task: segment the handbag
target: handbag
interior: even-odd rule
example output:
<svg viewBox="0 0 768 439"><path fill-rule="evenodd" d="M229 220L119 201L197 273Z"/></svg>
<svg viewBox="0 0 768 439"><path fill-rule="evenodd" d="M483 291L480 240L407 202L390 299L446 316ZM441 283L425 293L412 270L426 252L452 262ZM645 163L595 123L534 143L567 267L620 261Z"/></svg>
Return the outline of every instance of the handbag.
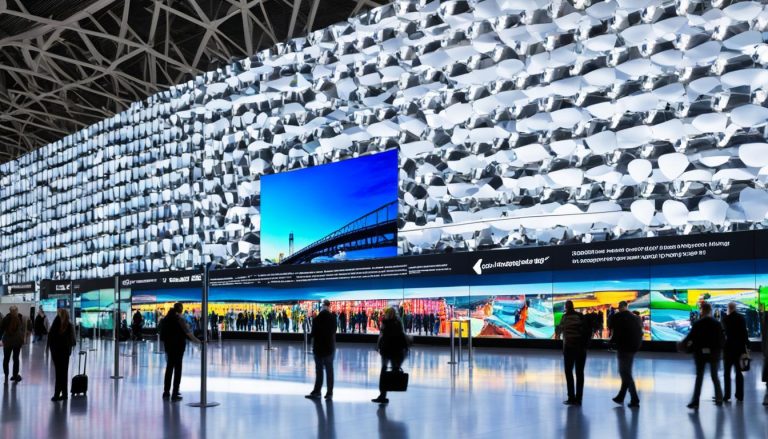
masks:
<svg viewBox="0 0 768 439"><path fill-rule="evenodd" d="M750 370L751 366L751 360L750 353L748 349L746 349L744 353L741 356L739 360L739 365L740 369L742 372L746 372Z"/></svg>
<svg viewBox="0 0 768 439"><path fill-rule="evenodd" d="M382 389L387 392L394 391L403 392L407 390L409 378L409 375L401 369L384 371L381 377L381 381Z"/></svg>

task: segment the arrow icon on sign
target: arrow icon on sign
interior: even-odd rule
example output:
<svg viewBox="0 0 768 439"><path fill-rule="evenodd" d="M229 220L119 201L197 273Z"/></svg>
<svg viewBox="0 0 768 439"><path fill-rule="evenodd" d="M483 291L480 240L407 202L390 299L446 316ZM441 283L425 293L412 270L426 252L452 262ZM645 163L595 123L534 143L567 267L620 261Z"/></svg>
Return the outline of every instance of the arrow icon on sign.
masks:
<svg viewBox="0 0 768 439"><path fill-rule="evenodd" d="M481 275L482 273L482 259L479 259L473 267L473 270L477 273L475 274Z"/></svg>

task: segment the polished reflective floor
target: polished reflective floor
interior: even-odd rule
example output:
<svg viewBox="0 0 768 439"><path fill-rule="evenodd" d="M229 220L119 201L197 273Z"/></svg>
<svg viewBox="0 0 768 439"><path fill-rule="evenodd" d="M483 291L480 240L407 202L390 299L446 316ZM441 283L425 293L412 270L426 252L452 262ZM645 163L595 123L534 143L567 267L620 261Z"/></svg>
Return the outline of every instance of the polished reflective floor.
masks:
<svg viewBox="0 0 768 439"><path fill-rule="evenodd" d="M761 405L765 387L760 381L761 361L753 361L753 371L746 374L746 400L718 407L711 403L712 385L706 381L698 414L685 409L693 387L692 360L683 354L640 353L635 368L643 406L636 410L618 406L611 401L619 384L615 358L609 352L589 352L584 405L580 408L562 406L565 395L560 352L548 350L476 349L473 369L466 361L451 367L447 348L416 347L405 367L412 377L408 393L390 394L390 404L384 408L369 401L377 395L379 360L371 345L340 345L336 360L336 386L334 402L314 402L303 398L314 380L314 366L301 343L280 343L270 352L262 342L233 341L209 345L209 399L222 405L204 410L186 405L199 400L200 378L200 349L194 345L188 349L182 383L183 403L172 403L161 400L164 359L155 342L127 343L120 345L121 380L112 380L114 353L112 342L97 343L89 353L88 369L91 390L86 398L72 398L64 403L51 403L53 369L41 343L25 347L22 356L22 382L3 387L0 438L253 438L511 438L516 437L539 438L768 438L768 410ZM73 356L72 371L77 366Z"/></svg>

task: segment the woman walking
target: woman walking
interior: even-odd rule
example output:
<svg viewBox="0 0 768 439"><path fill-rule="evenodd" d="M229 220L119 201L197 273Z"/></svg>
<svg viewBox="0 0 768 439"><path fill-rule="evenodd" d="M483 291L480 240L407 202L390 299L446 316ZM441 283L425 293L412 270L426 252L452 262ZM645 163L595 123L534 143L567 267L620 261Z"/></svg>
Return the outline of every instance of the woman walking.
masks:
<svg viewBox="0 0 768 439"><path fill-rule="evenodd" d="M403 326L393 307L385 310L385 316L381 324L381 328L378 343L378 349L382 359L382 366L379 385L380 393L378 397L371 401L382 405L388 403L387 392L383 385L383 378L389 364L391 364L392 370L399 370L408 353L408 341L404 332Z"/></svg>
<svg viewBox="0 0 768 439"><path fill-rule="evenodd" d="M68 371L71 352L75 342L74 328L70 322L68 310L61 308L57 310L57 315L52 324L48 336L48 342L47 346L50 351L55 371L55 379L54 394L50 401L55 401L67 400L67 393Z"/></svg>
<svg viewBox="0 0 768 439"><path fill-rule="evenodd" d="M3 366L5 385L9 380L9 364L12 357L13 359L13 374L10 380L16 382L23 380L19 374L19 355L25 339L25 333L26 329L22 315L18 312L18 308L13 304L9 309L9 313L5 316L0 324L0 331L3 335L2 338L4 355Z"/></svg>

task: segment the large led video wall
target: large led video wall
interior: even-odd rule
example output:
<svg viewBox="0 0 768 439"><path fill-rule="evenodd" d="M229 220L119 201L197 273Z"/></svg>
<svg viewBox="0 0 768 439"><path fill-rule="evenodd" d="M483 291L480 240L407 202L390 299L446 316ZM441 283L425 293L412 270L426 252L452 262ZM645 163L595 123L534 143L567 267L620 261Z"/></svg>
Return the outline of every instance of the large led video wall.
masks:
<svg viewBox="0 0 768 439"><path fill-rule="evenodd" d="M0 268L4 284L36 280L97 278L129 273L189 269L212 261L215 268L252 266L290 258L290 250L271 245L272 237L287 246L286 230L275 229L275 237L260 225L281 215L265 204L266 189L285 172L398 149L397 170L398 188L397 252L408 255L593 242L636 237L681 235L763 228L768 210L766 144L768 52L763 33L768 29L768 11L763 3L698 1L588 2L482 0L433 2L400 1L280 44L156 94L122 112L0 166ZM284 201L283 208L322 204L322 196L340 189L338 181L321 182ZM337 260L365 249L340 247L297 260ZM350 174L344 189L363 187L370 175ZM294 251L305 249L299 236L296 228ZM341 213L354 204L358 198L349 198Z"/></svg>
<svg viewBox="0 0 768 439"><path fill-rule="evenodd" d="M704 301L712 304L716 320L724 317L729 303L734 302L738 312L745 316L749 338L760 339L760 310L768 304L768 261L764 246L768 241L768 232L760 231L690 237L640 239L540 248L393 258L374 261L342 262L313 267L267 267L243 270L222 270L210 273L209 299L220 329L225 331L301 333L320 309L321 300L328 299L337 318L338 333L377 334L386 308L393 307L399 311L406 332L413 335L445 337L450 334L452 321L469 320L472 337L506 339L554 339L568 299L590 321L594 339L610 339L609 322L622 300L642 319L645 340L678 341L687 335Z"/></svg>

